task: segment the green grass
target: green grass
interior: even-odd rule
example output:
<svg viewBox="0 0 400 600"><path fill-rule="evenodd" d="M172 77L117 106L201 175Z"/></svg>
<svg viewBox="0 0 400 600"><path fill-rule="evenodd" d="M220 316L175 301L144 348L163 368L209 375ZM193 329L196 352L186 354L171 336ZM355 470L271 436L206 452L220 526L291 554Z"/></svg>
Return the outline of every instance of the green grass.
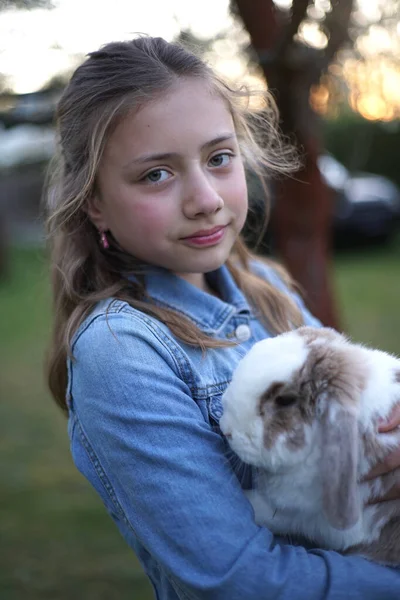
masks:
<svg viewBox="0 0 400 600"><path fill-rule="evenodd" d="M400 355L400 236L390 246L365 248L352 253L340 254L335 258L335 271L336 297L340 309L341 323L344 329L357 341L362 341L369 345Z"/></svg>
<svg viewBox="0 0 400 600"><path fill-rule="evenodd" d="M43 356L49 331L50 307L46 263L42 251L14 250L10 258L10 278L0 284L0 450L2 459L0 463L1 492L0 499L0 599L5 600L69 600L73 598L85 600L146 600L154 597L135 557L123 541L96 494L75 469L69 453L65 419L51 401L43 380ZM400 312L398 308L400 297L400 242L391 247L339 255L335 260L336 291L344 326L355 339L400 354Z"/></svg>
<svg viewBox="0 0 400 600"><path fill-rule="evenodd" d="M0 599L5 600L45 600L81 600L146 600L154 597L151 589L134 555L123 540L96 494L76 470L70 457L66 429L66 419L51 401L43 379L43 356L49 331L50 309L47 267L42 252L18 250L12 253L9 279L0 285L0 451L2 459L0 463L1 492L0 497Z"/></svg>

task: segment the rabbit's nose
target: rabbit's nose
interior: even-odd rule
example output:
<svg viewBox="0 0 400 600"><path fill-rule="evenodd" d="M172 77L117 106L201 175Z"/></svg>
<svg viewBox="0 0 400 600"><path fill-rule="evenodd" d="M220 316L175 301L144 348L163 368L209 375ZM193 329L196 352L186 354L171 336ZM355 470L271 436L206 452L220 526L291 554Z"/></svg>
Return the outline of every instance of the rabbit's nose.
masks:
<svg viewBox="0 0 400 600"><path fill-rule="evenodd" d="M232 434L228 432L224 433L225 438L229 441L230 440L232 439Z"/></svg>

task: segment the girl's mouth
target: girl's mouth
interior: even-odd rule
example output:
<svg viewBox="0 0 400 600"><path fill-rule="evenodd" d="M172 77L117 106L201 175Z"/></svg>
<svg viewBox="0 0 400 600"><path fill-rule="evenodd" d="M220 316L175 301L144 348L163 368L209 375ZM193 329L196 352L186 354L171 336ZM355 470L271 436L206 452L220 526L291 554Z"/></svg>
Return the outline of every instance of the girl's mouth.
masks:
<svg viewBox="0 0 400 600"><path fill-rule="evenodd" d="M201 230L190 236L183 238L183 241L187 244L198 247L211 246L216 244L220 242L224 236L226 228L226 226L219 226L208 230Z"/></svg>

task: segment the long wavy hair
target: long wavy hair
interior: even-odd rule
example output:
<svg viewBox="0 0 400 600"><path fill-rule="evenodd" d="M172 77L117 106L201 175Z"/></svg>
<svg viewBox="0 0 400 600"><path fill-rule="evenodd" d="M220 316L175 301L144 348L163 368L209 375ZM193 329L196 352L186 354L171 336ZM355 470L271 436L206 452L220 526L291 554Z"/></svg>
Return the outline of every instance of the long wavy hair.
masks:
<svg viewBox="0 0 400 600"><path fill-rule="evenodd" d="M129 112L160 95L182 78L202 79L223 98L231 113L245 166L259 175L263 182L266 173L288 172L293 166L293 152L282 140L278 130L278 115L272 99L266 92L262 109L250 110L248 91L229 87L194 53L177 44L169 43L162 39L142 36L131 41L110 43L93 53L75 71L59 102L56 115L58 150L50 167L45 196L47 229L51 260L54 309L53 331L48 357L48 384L56 401L66 412L67 357L71 355L71 338L85 317L101 299L118 298L165 323L177 337L188 344L206 349L226 346L228 342L207 336L193 323L173 310L158 307L148 297L138 261L122 249L110 234L110 249L105 250L100 246L98 232L88 217L86 207L95 189L97 171L107 141L117 125ZM235 244L227 266L238 285L274 333L285 331L302 321L300 312L293 301L274 287L251 272L249 265L252 255L240 237ZM275 265L287 285L293 285L288 274L281 268ZM127 272L137 274L133 282L126 277Z"/></svg>

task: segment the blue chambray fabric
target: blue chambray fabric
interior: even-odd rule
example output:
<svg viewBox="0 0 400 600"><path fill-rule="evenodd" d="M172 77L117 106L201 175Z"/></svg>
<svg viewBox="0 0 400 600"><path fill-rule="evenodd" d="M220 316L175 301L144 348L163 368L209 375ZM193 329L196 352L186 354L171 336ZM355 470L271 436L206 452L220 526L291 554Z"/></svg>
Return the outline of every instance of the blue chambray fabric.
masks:
<svg viewBox="0 0 400 600"><path fill-rule="evenodd" d="M146 274L147 291L157 304L182 312L201 329L216 338L235 340L237 334L243 340L234 347L202 351L177 340L165 325L122 302L110 299L99 303L82 324L73 339L73 361L68 361L69 432L72 456L77 467L95 488L124 538L137 555L154 588L155 597L161 600L253 600L269 599L292 600L335 600L352 598L358 600L400 600L400 571L370 563L359 557L343 557L336 553L289 544L277 539L266 529L255 525L252 510L242 490L251 486L251 471L229 452L217 424L222 413L221 398L236 365L254 343L271 335L258 318L226 268L222 267L208 276L211 286L219 292L220 298L203 292L182 279L162 269L153 269ZM256 262L254 270L285 291L285 287L272 269ZM297 296L293 296L303 313L305 324L319 325Z"/></svg>

